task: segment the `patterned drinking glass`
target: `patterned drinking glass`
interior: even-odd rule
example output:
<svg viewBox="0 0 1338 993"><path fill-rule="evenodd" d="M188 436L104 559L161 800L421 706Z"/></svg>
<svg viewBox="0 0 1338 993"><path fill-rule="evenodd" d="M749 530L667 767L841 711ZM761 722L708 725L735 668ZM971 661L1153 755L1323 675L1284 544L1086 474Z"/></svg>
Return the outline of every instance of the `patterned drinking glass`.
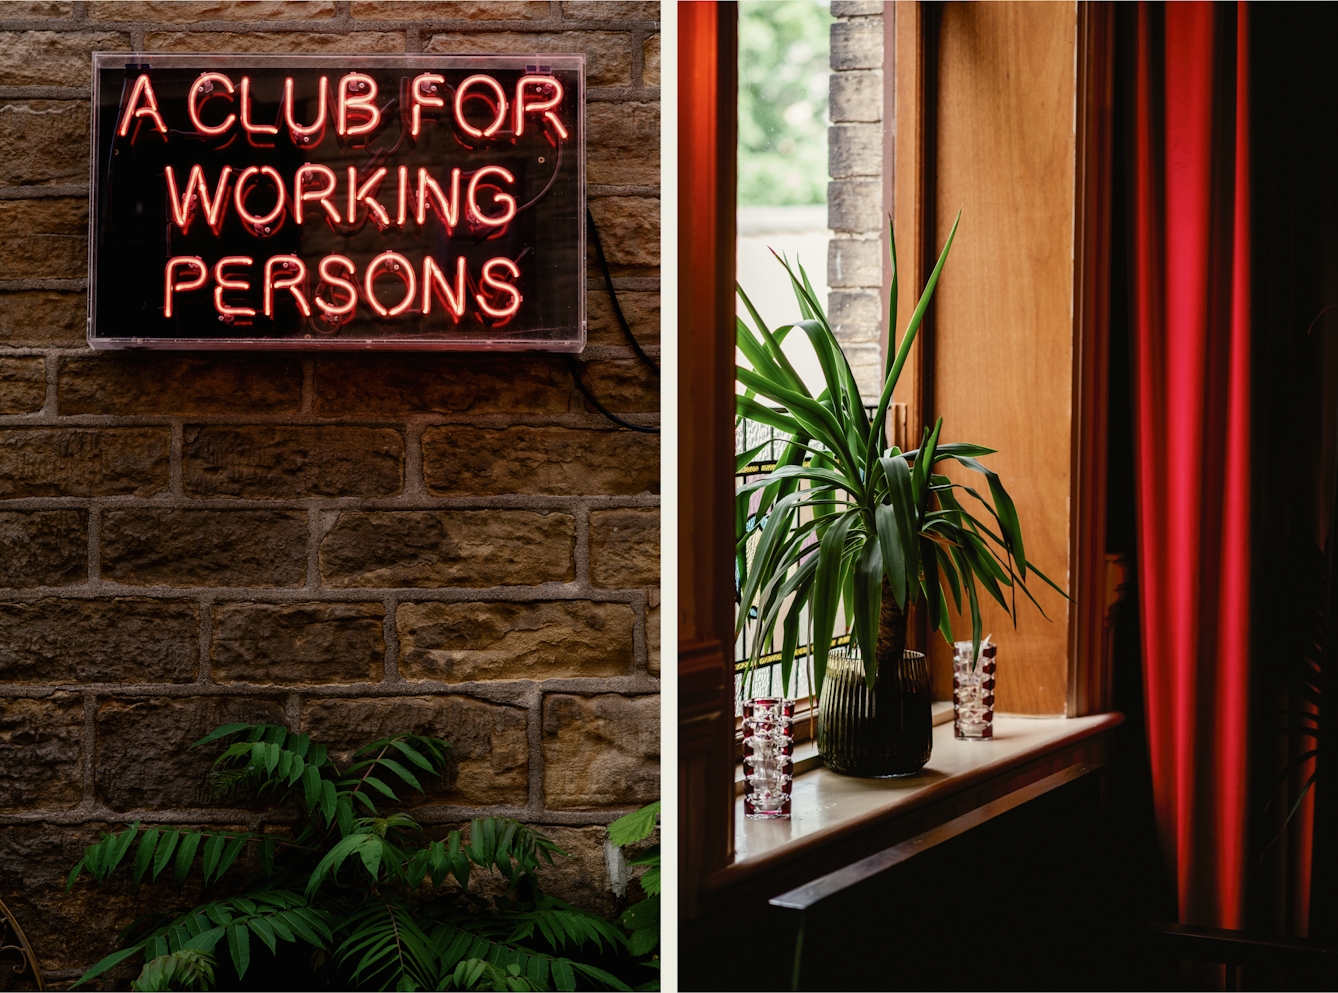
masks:
<svg viewBox="0 0 1338 993"><path fill-rule="evenodd" d="M979 656L972 665L972 641L954 642L953 683L954 725L955 737L959 739L984 740L992 739L996 680L996 663L997 645L982 643Z"/></svg>
<svg viewBox="0 0 1338 993"><path fill-rule="evenodd" d="M789 818L791 811L790 785L793 774L793 727L794 701L763 697L744 702L744 731L745 815L750 818L763 819Z"/></svg>

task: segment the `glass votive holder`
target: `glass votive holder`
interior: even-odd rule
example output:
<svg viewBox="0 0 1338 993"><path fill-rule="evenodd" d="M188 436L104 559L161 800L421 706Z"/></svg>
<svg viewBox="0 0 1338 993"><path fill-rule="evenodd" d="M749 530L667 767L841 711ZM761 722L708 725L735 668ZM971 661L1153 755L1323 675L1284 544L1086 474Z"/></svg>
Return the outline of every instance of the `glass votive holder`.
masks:
<svg viewBox="0 0 1338 993"><path fill-rule="evenodd" d="M743 731L745 788L744 797L745 817L757 819L789 819L791 812L790 785L793 773L794 732L793 728L794 700L764 697L744 702Z"/></svg>
<svg viewBox="0 0 1338 993"><path fill-rule="evenodd" d="M996 679L997 644L981 644L979 658L972 659L972 641L954 642L953 682L954 730L957 739L984 740L993 738L993 725Z"/></svg>

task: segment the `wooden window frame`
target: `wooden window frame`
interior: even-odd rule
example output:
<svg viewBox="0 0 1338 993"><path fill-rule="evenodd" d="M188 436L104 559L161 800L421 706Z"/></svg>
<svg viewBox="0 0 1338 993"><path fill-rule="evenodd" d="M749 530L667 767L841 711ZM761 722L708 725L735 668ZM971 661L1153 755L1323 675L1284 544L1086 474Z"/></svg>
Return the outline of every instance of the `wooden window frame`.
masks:
<svg viewBox="0 0 1338 993"><path fill-rule="evenodd" d="M734 318L737 98L737 13L735 4L706 0L679 6L679 354L679 464L692 469L679 475L679 803L680 917L696 918L710 903L712 889L733 860L734 770L737 759L733 691L733 520ZM1110 691L1102 622L1105 599L1105 439L1112 80L1113 9L1109 3L1078 3L1077 8L1074 209L1072 412L1075 422L1070 449L1071 499L1068 540L1075 608L1066 617L1068 664L1064 711L1069 717L1098 713L1108 708ZM902 246L898 327L904 327L913 306L909 287L922 287L936 255L936 190L931 167L935 153L939 5L899 0L885 5L885 51L895 53L895 71L885 73L884 189ZM931 315L896 394L914 425L935 409L932 378L935 331ZM911 630L912 645L924 647L928 632Z"/></svg>

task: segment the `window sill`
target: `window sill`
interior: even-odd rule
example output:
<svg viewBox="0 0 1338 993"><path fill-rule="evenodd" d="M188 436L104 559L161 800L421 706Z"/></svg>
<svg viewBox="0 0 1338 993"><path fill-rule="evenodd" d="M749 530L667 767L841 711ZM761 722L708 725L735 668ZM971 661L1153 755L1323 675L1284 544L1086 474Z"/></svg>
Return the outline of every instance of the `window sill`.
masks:
<svg viewBox="0 0 1338 993"><path fill-rule="evenodd" d="M791 819L772 822L744 818L741 789L734 805L735 862L713 875L709 889L716 895L757 886L768 890L775 880L789 880L783 888L792 888L797 877L825 866L845 864L958 815L1078 761L1104 762L1110 734L1124 719L1115 713L1078 718L1039 718L996 716L996 737L989 741L959 741L953 737L950 704L947 718L935 727L932 757L921 774L903 779L875 780L840 776L820 766L811 744L798 750L809 770L795 775Z"/></svg>
<svg viewBox="0 0 1338 993"><path fill-rule="evenodd" d="M795 746L793 775L797 777L804 775L822 766L822 761L818 753L816 739L809 737ZM953 720L953 706L951 701L935 701L932 705L932 723L935 727ZM735 798L742 797L744 790L744 773L742 763L737 763L735 769ZM741 806L736 811L736 819L742 817Z"/></svg>

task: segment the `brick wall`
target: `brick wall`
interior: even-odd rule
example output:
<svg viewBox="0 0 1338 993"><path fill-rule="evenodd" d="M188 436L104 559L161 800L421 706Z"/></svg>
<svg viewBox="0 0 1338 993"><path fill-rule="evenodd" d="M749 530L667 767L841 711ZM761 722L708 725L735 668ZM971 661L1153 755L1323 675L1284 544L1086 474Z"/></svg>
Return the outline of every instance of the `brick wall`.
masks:
<svg viewBox="0 0 1338 993"><path fill-rule="evenodd" d="M551 881L555 893L611 912L600 825L658 796L659 437L618 429L585 404L561 356L93 354L85 346L90 51L101 50L260 52L584 52L588 58L588 190L625 313L652 355L659 349L659 5L655 3L37 3L0 4L0 893L28 930L46 969L66 978L109 950L113 934L154 896L114 888L63 895L62 876L99 832L133 820L257 826L259 813L221 803L203 787L207 759L180 750L210 727L229 720L281 722L341 744L404 729L439 733L457 746L455 785L418 810L424 821L446 824L493 812L541 825L577 857ZM634 423L658 424L658 383L626 346L592 265L584 379L608 407Z"/></svg>
<svg viewBox="0 0 1338 993"><path fill-rule="evenodd" d="M862 395L878 397L882 384L880 337L886 324L881 298L886 212L883 208L883 127L884 4L879 0L833 0L831 10L836 20L831 27L829 112L832 125L829 130L829 225L833 232L828 261L829 312L833 328L849 359Z"/></svg>

